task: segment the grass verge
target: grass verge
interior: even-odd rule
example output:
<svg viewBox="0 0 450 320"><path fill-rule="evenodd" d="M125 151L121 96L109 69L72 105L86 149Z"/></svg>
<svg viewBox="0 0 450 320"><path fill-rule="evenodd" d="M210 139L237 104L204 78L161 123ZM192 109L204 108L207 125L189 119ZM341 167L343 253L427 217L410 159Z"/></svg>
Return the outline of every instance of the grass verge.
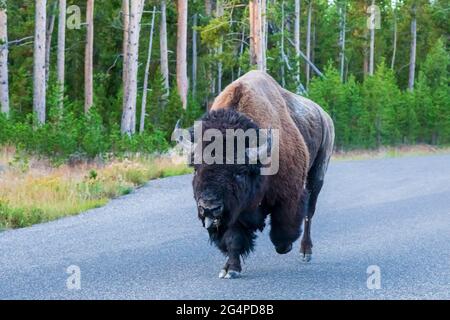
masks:
<svg viewBox="0 0 450 320"><path fill-rule="evenodd" d="M390 158L410 156L418 156L438 154L450 154L450 147L439 147L428 145L421 144L419 145L413 145L411 146L407 145L395 147L382 147L378 149L374 150L359 150L336 152L333 155L332 160L338 161L359 160L375 159Z"/></svg>
<svg viewBox="0 0 450 320"><path fill-rule="evenodd" d="M188 173L192 171L184 164L177 164L168 157L144 157L136 156L125 159L113 159L106 164L94 163L85 163L74 166L64 165L57 167L52 166L46 161L17 155L12 148L4 148L0 153L0 229L18 228L52 220L65 216L74 215L92 208L103 206L111 199L129 193L149 180Z"/></svg>

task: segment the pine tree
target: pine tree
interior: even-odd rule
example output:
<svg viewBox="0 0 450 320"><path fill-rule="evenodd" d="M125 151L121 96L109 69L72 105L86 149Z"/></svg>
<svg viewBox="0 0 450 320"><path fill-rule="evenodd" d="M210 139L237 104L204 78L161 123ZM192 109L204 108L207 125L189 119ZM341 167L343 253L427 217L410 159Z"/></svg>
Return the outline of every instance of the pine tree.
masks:
<svg viewBox="0 0 450 320"><path fill-rule="evenodd" d="M427 106L428 111L425 115L426 122L431 132L430 142L434 144L448 142L449 140L450 108L450 98L448 76L448 68L450 64L450 55L445 49L443 40L439 39L431 49L423 65L421 73L421 89L429 92L431 99L431 105Z"/></svg>

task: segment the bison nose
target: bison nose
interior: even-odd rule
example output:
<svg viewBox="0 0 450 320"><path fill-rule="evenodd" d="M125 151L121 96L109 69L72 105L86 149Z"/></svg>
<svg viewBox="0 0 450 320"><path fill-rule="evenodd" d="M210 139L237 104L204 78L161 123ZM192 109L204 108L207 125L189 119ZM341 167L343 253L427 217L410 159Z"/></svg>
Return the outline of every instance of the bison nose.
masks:
<svg viewBox="0 0 450 320"><path fill-rule="evenodd" d="M215 218L221 217L220 216L223 210L223 206L221 205L215 205L209 206L199 205L199 208L202 212L204 216L209 216Z"/></svg>
<svg viewBox="0 0 450 320"><path fill-rule="evenodd" d="M207 201L203 199L199 199L198 204L199 209L202 215L205 216L209 216L213 218L216 218L221 216L223 209L223 204L218 201Z"/></svg>

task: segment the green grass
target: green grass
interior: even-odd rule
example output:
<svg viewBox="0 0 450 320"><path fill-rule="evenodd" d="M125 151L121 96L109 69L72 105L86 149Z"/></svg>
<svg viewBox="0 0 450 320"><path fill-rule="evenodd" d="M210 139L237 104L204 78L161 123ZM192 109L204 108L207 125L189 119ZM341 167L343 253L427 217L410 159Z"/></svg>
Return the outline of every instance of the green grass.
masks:
<svg viewBox="0 0 450 320"><path fill-rule="evenodd" d="M7 168L0 173L0 230L5 229L26 227L38 223L46 222L66 216L74 215L87 210L105 205L110 199L131 193L134 189L145 184L148 180L190 173L191 169L183 164L176 164L168 158L147 158L139 157L132 159L114 160L105 165L91 165L85 164L75 167L65 165L54 168L47 162L35 159L31 159L26 166L18 168L13 161L4 161L16 157L16 155L5 156L0 154L0 165Z"/></svg>

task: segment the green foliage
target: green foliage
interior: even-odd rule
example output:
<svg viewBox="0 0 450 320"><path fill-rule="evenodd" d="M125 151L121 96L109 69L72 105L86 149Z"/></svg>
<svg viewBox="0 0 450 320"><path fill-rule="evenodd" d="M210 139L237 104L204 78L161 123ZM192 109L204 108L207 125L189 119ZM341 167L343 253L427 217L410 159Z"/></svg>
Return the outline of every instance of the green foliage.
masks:
<svg viewBox="0 0 450 320"><path fill-rule="evenodd" d="M204 112L203 108L201 107L200 103L193 98L191 94L190 96L189 94L188 99L187 109L184 115L183 122L183 126L186 127L191 127L194 123L194 121L198 120Z"/></svg>
<svg viewBox="0 0 450 320"><path fill-rule="evenodd" d="M435 144L446 144L450 143L449 134L450 121L448 77L449 55L444 49L442 41L438 41L431 50L424 64L424 68L420 74L414 92L400 90L395 80L395 76L391 69L387 68L383 59L378 66L374 76L368 77L363 83L359 83L351 76L346 83L341 83L338 71L329 63L325 70L325 78L314 78L310 85L309 97L323 107L334 120L336 133L336 145L337 149L374 148L383 145L411 144L419 142Z"/></svg>
<svg viewBox="0 0 450 320"><path fill-rule="evenodd" d="M33 126L33 92L32 73L33 67L34 1L0 1L8 7L8 40L24 39L24 42L10 44L8 57L10 102L11 112L8 119L0 114L0 144L15 144L21 150L53 158L57 163L76 157L93 158L111 153L122 154L129 152L154 152L165 150L170 142L170 135L177 120L182 118L184 127L190 126L207 108L218 93L218 65L222 66L222 88L254 67L249 62L249 18L248 1L234 0L222 0L224 14L218 18L213 5L213 14L206 15L204 1L189 1L188 32L188 76L191 80L193 14L197 14L197 79L194 97L191 82L187 110L183 110L176 89L176 72L177 14L175 2L167 1L167 32L168 38L170 95L166 94L163 78L159 69L160 60L159 13L156 17L151 60L145 132L131 137L121 135L119 128L122 110L123 93L122 78L123 60L122 53L123 29L121 11L122 0L96 2L95 17L94 60L94 107L88 115L84 114L83 74L85 42L85 29L66 29L67 48L64 110L60 111L55 77L56 53L56 27L53 34L50 52L50 74L47 95L48 122L42 126ZM381 11L382 28L375 31L375 61L377 65L375 76L369 77L366 70L369 46L369 33L367 27L367 1L315 0L312 4L311 61L327 76L322 80L312 71L310 85L306 84L304 59L297 56L293 45L294 33L294 1L267 1L267 72L288 90L297 92L301 84L309 90L308 95L330 113L336 125L336 145L338 149L371 148L386 144L412 143L421 142L439 144L450 144L450 93L448 79L449 65L448 41L450 37L448 0L418 0L416 81L414 92L406 92L410 49L411 0L401 1L379 0L377 4ZM159 8L159 1L147 1L141 24L139 62L142 67L147 54L152 6ZM346 13L346 42L343 84L338 73L340 49L339 37L342 7ZM300 34L301 49L305 54L308 2L301 5ZM86 3L69 0L68 5L79 5L82 13L86 10ZM396 56L393 62L394 24L397 31ZM144 68L139 66L138 89L142 87Z"/></svg>
<svg viewBox="0 0 450 320"><path fill-rule="evenodd" d="M182 103L179 95L176 90L171 90L167 104L164 109L162 113L161 120L159 128L165 133L165 138L170 142L171 135L178 120L183 119L185 112L182 107Z"/></svg>
<svg viewBox="0 0 450 320"><path fill-rule="evenodd" d="M362 91L363 97L363 102L366 110L368 110L371 117L371 121L374 125L374 134L371 138L369 146L374 146L379 147L384 144L390 145L398 143L400 134L398 130L397 121L397 107L400 100L400 91L396 85L394 76L391 70L387 68L383 60L378 66L374 76L367 78L363 85Z"/></svg>
<svg viewBox="0 0 450 320"><path fill-rule="evenodd" d="M0 202L0 230L13 227L25 227L42 222L43 222L43 213L41 209L35 208L12 208L5 203Z"/></svg>
<svg viewBox="0 0 450 320"><path fill-rule="evenodd" d="M165 134L159 130L149 131L141 135L127 136L122 136L117 125L110 130L109 135L103 124L100 114L92 107L89 113L76 118L73 113L69 111L63 113L57 112L51 112L47 123L41 126L32 127L32 117L28 117L22 122L14 122L7 119L4 115L0 113L0 145L11 144L16 145L18 149L29 153L47 157L53 160L56 164L64 162L74 158L92 159L98 156L103 156L110 152L114 155L121 155L127 152L134 152L151 153L165 151L168 147Z"/></svg>
<svg viewBox="0 0 450 320"><path fill-rule="evenodd" d="M445 144L450 142L450 92L448 76L448 71L450 64L450 55L446 50L442 39L439 39L431 49L429 54L426 58L423 68L419 74L419 77L415 92L416 104L417 111L419 115L419 122L424 129L421 137L424 141L435 144L439 143Z"/></svg>

